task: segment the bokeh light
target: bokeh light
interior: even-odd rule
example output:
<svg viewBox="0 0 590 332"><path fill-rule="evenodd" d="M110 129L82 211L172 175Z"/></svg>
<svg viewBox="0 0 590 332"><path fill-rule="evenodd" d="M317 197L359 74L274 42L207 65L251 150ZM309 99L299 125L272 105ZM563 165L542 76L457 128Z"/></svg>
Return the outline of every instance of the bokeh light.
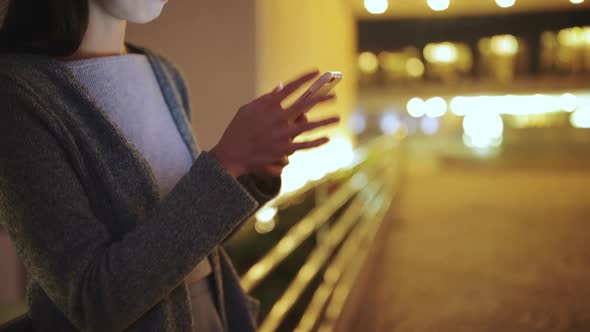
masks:
<svg viewBox="0 0 590 332"><path fill-rule="evenodd" d="M499 146L502 140L503 131L504 127L502 118L499 114L487 113L481 113L474 112L466 115L463 120L463 127L464 131L463 140L466 145L473 148L485 149Z"/></svg>
<svg viewBox="0 0 590 332"><path fill-rule="evenodd" d="M581 47L586 44L586 37L584 29L580 27L575 27L567 29L563 29L558 32L557 39L559 43L564 46L575 48Z"/></svg>
<svg viewBox="0 0 590 332"><path fill-rule="evenodd" d="M426 112L426 106L424 100L421 99L416 97L409 100L407 104L407 111L412 117L417 118L422 117Z"/></svg>
<svg viewBox="0 0 590 332"><path fill-rule="evenodd" d="M476 112L494 113L516 115L530 115L551 113L563 111L571 112L577 108L580 103L580 98L569 93L558 95L547 95L543 94L525 95L484 96L458 96L451 99L450 108L453 114L460 116Z"/></svg>
<svg viewBox="0 0 590 332"><path fill-rule="evenodd" d="M367 11L370 13L375 15L382 14L387 10L388 6L388 0L364 0L364 5Z"/></svg>
<svg viewBox="0 0 590 332"><path fill-rule="evenodd" d="M428 117L433 118L437 118L443 116L447 111L448 107L446 102L443 98L439 97L435 97L428 99L425 103L425 113Z"/></svg>
<svg viewBox="0 0 590 332"><path fill-rule="evenodd" d="M380 126L382 133L387 134L391 134L395 133L399 131L401 127L401 123L399 115L395 112L390 111L386 111L381 114L380 121Z"/></svg>
<svg viewBox="0 0 590 332"><path fill-rule="evenodd" d="M561 103L561 107L564 111L569 112L573 112L578 107L578 103L577 98L576 96L570 93L564 93L560 98Z"/></svg>
<svg viewBox="0 0 590 332"><path fill-rule="evenodd" d="M510 35L498 35L492 37L490 43L492 52L497 55L506 56L510 56L514 55L518 52L519 48L518 40L514 36Z"/></svg>
<svg viewBox="0 0 590 332"><path fill-rule="evenodd" d="M515 4L516 0L496 0L497 5L503 8L507 8L511 7Z"/></svg>
<svg viewBox="0 0 590 332"><path fill-rule="evenodd" d="M570 122L573 127L578 128L590 128L590 106L586 106L581 108L580 108L573 112L570 116Z"/></svg>
<svg viewBox="0 0 590 332"><path fill-rule="evenodd" d="M267 233L271 231L275 228L276 224L276 216L278 211L276 207L269 206L265 206L260 209L256 214L255 230L261 234Z"/></svg>
<svg viewBox="0 0 590 332"><path fill-rule="evenodd" d="M460 96L458 96L451 99L450 106L451 113L458 116L462 116L466 114L467 111L466 111L465 107L466 103L464 97Z"/></svg>
<svg viewBox="0 0 590 332"><path fill-rule="evenodd" d="M440 121L438 118L424 117L420 119L420 128L423 133L427 135L433 135L437 133L439 131L440 127Z"/></svg>
<svg viewBox="0 0 590 332"><path fill-rule="evenodd" d="M405 66L407 72L410 77L418 78L423 76L425 69L424 65L421 60L415 57L413 57L408 59Z"/></svg>
<svg viewBox="0 0 590 332"><path fill-rule="evenodd" d="M427 0L427 3L430 8L435 11L443 11L449 8L450 4L450 0Z"/></svg>
<svg viewBox="0 0 590 332"><path fill-rule="evenodd" d="M453 63L457 61L458 57L458 52L457 47L453 44L449 42L442 43L431 43L427 45L424 49L424 57L428 62L433 63Z"/></svg>
<svg viewBox="0 0 590 332"><path fill-rule="evenodd" d="M364 132L367 126L367 119L365 113L358 110L350 114L349 121L349 126L351 129L353 133L358 135Z"/></svg>
<svg viewBox="0 0 590 332"><path fill-rule="evenodd" d="M282 183L280 196L286 193L295 191L303 187L310 181L318 180L330 173L348 167L353 163L355 155L353 145L349 137L339 134L330 137L330 141L318 147L307 150L300 150L289 156L289 164L283 169L282 178Z"/></svg>
<svg viewBox="0 0 590 332"><path fill-rule="evenodd" d="M358 60L358 64L359 68L363 73L368 74L372 74L376 73L379 67L379 62L377 57L374 53L370 52L364 52L359 55Z"/></svg>

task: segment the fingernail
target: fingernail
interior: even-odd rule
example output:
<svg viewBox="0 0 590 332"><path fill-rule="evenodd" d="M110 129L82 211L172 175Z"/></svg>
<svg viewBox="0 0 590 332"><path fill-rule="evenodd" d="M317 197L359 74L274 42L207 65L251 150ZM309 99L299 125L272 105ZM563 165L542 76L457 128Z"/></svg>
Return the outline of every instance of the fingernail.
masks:
<svg viewBox="0 0 590 332"><path fill-rule="evenodd" d="M283 89L283 85L281 81L273 90L274 93L281 91Z"/></svg>

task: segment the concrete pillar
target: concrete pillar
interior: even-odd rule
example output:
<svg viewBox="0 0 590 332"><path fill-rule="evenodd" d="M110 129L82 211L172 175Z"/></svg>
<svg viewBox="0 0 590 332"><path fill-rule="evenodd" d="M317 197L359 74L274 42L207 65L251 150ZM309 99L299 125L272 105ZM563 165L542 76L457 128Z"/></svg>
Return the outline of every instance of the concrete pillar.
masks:
<svg viewBox="0 0 590 332"><path fill-rule="evenodd" d="M256 32L257 52L257 91L261 93L271 88L280 81L291 78L310 68L317 68L323 71L333 70L344 72L344 79L336 90L338 97L337 102L329 106L318 108L308 114L311 119L323 118L336 113L342 117L341 125L334 130L330 130L329 134L342 134L352 140L346 125L348 116L356 103L356 72L355 68L356 40L356 29L352 9L347 1L337 0L257 0L257 28Z"/></svg>

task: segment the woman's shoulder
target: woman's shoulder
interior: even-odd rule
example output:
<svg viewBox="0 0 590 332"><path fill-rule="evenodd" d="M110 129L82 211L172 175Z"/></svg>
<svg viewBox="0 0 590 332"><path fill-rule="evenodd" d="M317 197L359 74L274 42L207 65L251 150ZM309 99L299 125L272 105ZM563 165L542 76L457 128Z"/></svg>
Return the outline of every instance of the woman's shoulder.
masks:
<svg viewBox="0 0 590 332"><path fill-rule="evenodd" d="M19 92L33 92L38 91L40 87L50 85L52 81L50 72L51 64L51 59L47 57L27 54L0 54L0 96L13 95Z"/></svg>

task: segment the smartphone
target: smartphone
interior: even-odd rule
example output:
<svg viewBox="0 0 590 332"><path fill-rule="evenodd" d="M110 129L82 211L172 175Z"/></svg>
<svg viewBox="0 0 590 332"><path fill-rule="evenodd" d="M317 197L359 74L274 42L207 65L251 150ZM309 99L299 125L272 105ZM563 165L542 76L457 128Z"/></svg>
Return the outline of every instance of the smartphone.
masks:
<svg viewBox="0 0 590 332"><path fill-rule="evenodd" d="M342 80L343 76L341 72L334 71L330 71L325 73L314 82L309 88L298 100L298 102L303 100L309 98L317 96L323 96L329 94L338 83Z"/></svg>

